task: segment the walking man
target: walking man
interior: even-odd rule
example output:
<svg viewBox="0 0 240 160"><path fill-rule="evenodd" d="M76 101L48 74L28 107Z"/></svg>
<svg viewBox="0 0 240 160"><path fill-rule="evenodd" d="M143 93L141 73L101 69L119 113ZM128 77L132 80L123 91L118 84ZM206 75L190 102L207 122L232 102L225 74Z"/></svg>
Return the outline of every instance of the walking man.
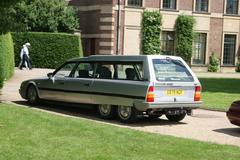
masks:
<svg viewBox="0 0 240 160"><path fill-rule="evenodd" d="M21 50L20 55L21 61L19 67L19 68L21 71L24 65L27 69L32 69L32 68L29 57L29 52L28 48L31 46L30 43L25 43L27 44L24 44L22 49Z"/></svg>

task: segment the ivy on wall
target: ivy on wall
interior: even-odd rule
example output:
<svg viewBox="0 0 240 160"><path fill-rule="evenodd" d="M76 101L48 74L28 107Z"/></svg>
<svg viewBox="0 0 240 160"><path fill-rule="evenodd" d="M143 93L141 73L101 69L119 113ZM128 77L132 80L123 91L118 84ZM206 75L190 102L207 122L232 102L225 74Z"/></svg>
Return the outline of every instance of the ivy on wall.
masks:
<svg viewBox="0 0 240 160"><path fill-rule="evenodd" d="M152 55L156 54L160 54L161 45L160 44L160 36L162 21L162 17L160 13L155 11L145 11L143 12L142 27L142 38L141 36L142 44L142 50L143 54Z"/></svg>
<svg viewBox="0 0 240 160"><path fill-rule="evenodd" d="M176 48L176 55L181 57L187 62L190 64L191 60L192 52L192 46L194 38L194 32L193 28L195 23L195 19L191 16L184 15L180 15L176 20L175 24L175 28Z"/></svg>

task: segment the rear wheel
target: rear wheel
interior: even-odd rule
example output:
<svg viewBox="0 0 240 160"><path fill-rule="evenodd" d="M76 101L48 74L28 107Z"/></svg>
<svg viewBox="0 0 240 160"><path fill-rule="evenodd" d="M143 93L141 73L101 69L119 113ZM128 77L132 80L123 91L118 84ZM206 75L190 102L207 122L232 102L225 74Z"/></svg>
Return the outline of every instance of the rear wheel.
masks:
<svg viewBox="0 0 240 160"><path fill-rule="evenodd" d="M137 109L136 111L135 107L127 106L118 106L117 112L119 119L120 117L121 122L126 123L132 123L136 121L137 119Z"/></svg>
<svg viewBox="0 0 240 160"><path fill-rule="evenodd" d="M27 93L27 98L29 103L32 104L37 104L39 102L39 98L36 87L34 85L30 85L28 88Z"/></svg>
<svg viewBox="0 0 240 160"><path fill-rule="evenodd" d="M113 105L104 104L100 104L98 107L98 111L100 115L103 119L113 119L115 117L116 113L116 107L112 106Z"/></svg>
<svg viewBox="0 0 240 160"><path fill-rule="evenodd" d="M182 113L184 114L174 115L166 115L167 119L173 122L178 122L184 119L186 115L186 113Z"/></svg>

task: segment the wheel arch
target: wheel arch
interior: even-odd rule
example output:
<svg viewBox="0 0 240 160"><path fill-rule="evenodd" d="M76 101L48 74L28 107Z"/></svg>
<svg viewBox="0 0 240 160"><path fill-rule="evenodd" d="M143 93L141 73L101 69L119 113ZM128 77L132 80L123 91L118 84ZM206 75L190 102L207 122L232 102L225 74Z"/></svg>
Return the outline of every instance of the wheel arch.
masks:
<svg viewBox="0 0 240 160"><path fill-rule="evenodd" d="M32 81L30 81L27 85L25 95L28 99L27 94L28 94L28 90L31 85L35 87L38 95L39 97L39 90L36 84L36 82Z"/></svg>

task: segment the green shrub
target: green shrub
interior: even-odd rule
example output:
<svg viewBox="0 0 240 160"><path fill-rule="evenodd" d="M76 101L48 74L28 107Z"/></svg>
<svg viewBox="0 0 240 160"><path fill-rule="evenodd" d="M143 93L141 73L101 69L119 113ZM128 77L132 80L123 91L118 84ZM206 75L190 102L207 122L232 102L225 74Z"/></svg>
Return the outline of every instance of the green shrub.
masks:
<svg viewBox="0 0 240 160"><path fill-rule="evenodd" d="M177 19L175 25L176 36L175 34L176 42L176 55L181 57L187 62L190 64L192 55L192 47L194 36L194 32L193 28L195 23L195 19L191 16L184 15L180 15Z"/></svg>
<svg viewBox="0 0 240 160"><path fill-rule="evenodd" d="M75 57L77 57L82 56L82 52L81 43L80 37L76 35L60 33L45 33L33 32L30 32L26 33L13 33L13 40L15 44L15 60L16 64L19 64L20 60L20 51L22 47L22 45L28 42L32 45L31 46L29 50L32 65L36 68L55 68L57 67L68 59Z"/></svg>
<svg viewBox="0 0 240 160"><path fill-rule="evenodd" d="M4 87L3 86L4 80L10 79L14 72L14 65L15 67L14 60L14 52L12 38L10 33L6 33L8 34L4 34L0 35L0 88Z"/></svg>
<svg viewBox="0 0 240 160"><path fill-rule="evenodd" d="M209 62L208 69L209 72L217 72L219 68L219 63L220 65L219 60L215 55L213 52L212 54L209 58Z"/></svg>
<svg viewBox="0 0 240 160"><path fill-rule="evenodd" d="M240 59L239 57L236 67L236 72L240 72Z"/></svg>
<svg viewBox="0 0 240 160"><path fill-rule="evenodd" d="M160 13L158 12L145 11L143 12L142 27L142 50L143 54L160 54L160 36L162 21L161 23L162 18Z"/></svg>

